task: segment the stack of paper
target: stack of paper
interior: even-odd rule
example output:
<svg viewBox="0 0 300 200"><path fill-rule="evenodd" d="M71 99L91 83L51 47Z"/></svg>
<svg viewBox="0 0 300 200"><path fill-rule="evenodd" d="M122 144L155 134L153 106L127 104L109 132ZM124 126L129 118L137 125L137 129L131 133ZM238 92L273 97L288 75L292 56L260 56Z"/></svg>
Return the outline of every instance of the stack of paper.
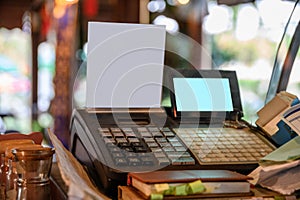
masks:
<svg viewBox="0 0 300 200"><path fill-rule="evenodd" d="M52 131L48 128L48 133L52 143L55 149L57 163L64 182L68 187L68 199L71 200L111 200L107 197L98 190L91 181L86 171L83 167L71 153L65 148L61 142Z"/></svg>
<svg viewBox="0 0 300 200"><path fill-rule="evenodd" d="M285 195L289 195L296 191L300 189L300 181L299 183L300 177L300 136L298 136L288 142L265 157L261 159L259 167L253 171L250 175L253 179L251 182L254 184L258 184L264 187L280 193Z"/></svg>
<svg viewBox="0 0 300 200"><path fill-rule="evenodd" d="M275 97L260 110L256 113L259 117L257 121L256 120L256 124L260 127L267 133L271 136L273 136L279 129L278 130L277 124L281 119L282 114L289 108L290 108L297 96L294 95L284 91L283 91L279 93L275 96Z"/></svg>
<svg viewBox="0 0 300 200"><path fill-rule="evenodd" d="M282 119L291 129L299 135L300 135L300 104L297 104L291 107L283 114Z"/></svg>
<svg viewBox="0 0 300 200"><path fill-rule="evenodd" d="M291 130L291 127L288 127L286 122L291 120L285 120L284 115L290 110L292 106L299 104L300 102L297 96L289 93L285 91L280 91L282 92L277 93L275 97L269 102L260 110L256 113L259 117L257 121L256 120L256 125L262 129L273 141L277 146L281 146L297 135ZM294 121L294 115L292 115Z"/></svg>

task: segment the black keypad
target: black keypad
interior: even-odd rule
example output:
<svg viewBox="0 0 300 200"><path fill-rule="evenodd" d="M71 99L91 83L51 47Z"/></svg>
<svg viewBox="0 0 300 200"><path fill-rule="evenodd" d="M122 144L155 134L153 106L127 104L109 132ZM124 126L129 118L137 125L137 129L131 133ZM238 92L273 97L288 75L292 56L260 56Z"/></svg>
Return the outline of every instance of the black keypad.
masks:
<svg viewBox="0 0 300 200"><path fill-rule="evenodd" d="M174 165L194 165L195 161L191 155L187 150L186 146L184 146L171 129L167 128L149 127L130 128L126 127L127 128L99 128L99 133L107 146L111 156L117 166L152 166L157 165L161 166Z"/></svg>

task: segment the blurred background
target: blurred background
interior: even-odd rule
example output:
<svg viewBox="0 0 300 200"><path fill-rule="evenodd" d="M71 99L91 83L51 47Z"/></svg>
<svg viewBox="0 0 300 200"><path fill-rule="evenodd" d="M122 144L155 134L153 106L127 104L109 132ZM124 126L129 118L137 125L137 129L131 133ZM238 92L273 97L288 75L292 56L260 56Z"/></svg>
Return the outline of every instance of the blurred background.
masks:
<svg viewBox="0 0 300 200"><path fill-rule="evenodd" d="M73 107L84 107L85 101L85 73L87 34L87 22L92 21L136 23L165 25L167 30L167 36L165 65L175 68L187 68L236 70L239 81L245 119L254 124L257 118L256 113L264 105L274 67L282 65L293 34L300 18L300 8L295 1L271 0L261 0L255 1L239 0L234 1L222 0L85 0L0 0L0 110L1 118L0 132L6 130L19 131L25 133L36 131L43 131L49 127L53 127L61 140L67 145L69 125ZM289 81L287 91L300 96L300 55L298 51L293 68ZM168 96L164 96L162 102L163 106L169 106ZM286 25L295 6L295 10L287 27Z"/></svg>

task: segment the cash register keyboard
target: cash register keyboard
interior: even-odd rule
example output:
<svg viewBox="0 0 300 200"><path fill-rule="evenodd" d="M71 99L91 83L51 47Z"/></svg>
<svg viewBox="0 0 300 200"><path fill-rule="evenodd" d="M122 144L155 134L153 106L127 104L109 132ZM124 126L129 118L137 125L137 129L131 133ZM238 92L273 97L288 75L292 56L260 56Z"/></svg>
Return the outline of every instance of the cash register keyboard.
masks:
<svg viewBox="0 0 300 200"><path fill-rule="evenodd" d="M222 164L237 163L241 164L252 163L257 163L260 159L269 153L274 150L254 133L241 129L207 128L179 128L173 129L165 127L164 128L152 127L137 127L133 128L99 128L99 132L105 144L109 151L115 165L120 166L145 166L158 165L162 166L177 165L195 165L197 161L201 164Z"/></svg>
<svg viewBox="0 0 300 200"><path fill-rule="evenodd" d="M257 135L247 129L218 128L180 128L178 129L174 129L175 133L179 136L194 154L198 161L203 164L216 163L257 163L260 159L275 150L269 145L261 138Z"/></svg>
<svg viewBox="0 0 300 200"><path fill-rule="evenodd" d="M136 128L99 128L99 132L102 136L107 147L108 148L112 158L117 166L145 166L157 165L161 166L178 165L195 165L195 161L191 154L187 151L187 147L180 140L170 128L164 128L160 129L156 127L140 127Z"/></svg>

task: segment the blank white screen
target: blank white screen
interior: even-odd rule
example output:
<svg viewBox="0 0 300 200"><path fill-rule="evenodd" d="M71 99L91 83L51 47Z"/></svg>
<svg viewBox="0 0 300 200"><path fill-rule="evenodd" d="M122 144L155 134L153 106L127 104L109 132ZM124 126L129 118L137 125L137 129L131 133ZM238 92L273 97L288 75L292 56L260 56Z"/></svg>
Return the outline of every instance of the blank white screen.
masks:
<svg viewBox="0 0 300 200"><path fill-rule="evenodd" d="M177 111L233 111L233 107L230 88L229 79L225 78L173 78L175 98L176 103Z"/></svg>

